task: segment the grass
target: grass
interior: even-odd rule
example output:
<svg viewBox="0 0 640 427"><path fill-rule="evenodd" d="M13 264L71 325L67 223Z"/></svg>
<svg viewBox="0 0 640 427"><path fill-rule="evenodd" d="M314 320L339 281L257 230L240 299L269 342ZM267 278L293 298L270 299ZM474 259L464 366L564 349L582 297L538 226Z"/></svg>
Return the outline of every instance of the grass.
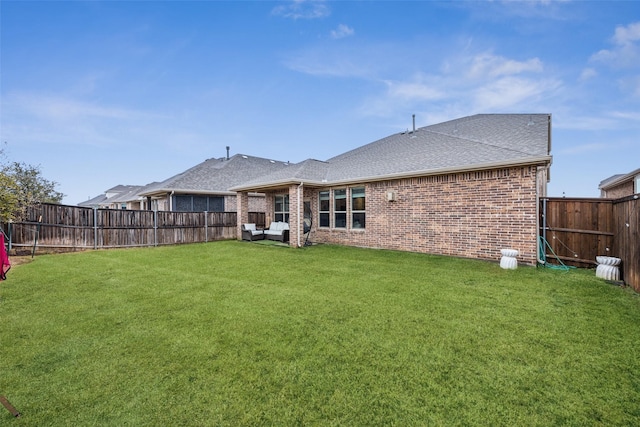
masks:
<svg viewBox="0 0 640 427"><path fill-rule="evenodd" d="M293 250L232 241L158 248L102 251L37 257L33 263L14 267L0 287L0 392L24 415L15 419L0 407L0 425L233 425L342 425L347 426L410 425L640 425L640 298L634 293L595 278L592 270L565 272L522 267L515 271L503 270L495 263L407 253L324 246Z"/></svg>

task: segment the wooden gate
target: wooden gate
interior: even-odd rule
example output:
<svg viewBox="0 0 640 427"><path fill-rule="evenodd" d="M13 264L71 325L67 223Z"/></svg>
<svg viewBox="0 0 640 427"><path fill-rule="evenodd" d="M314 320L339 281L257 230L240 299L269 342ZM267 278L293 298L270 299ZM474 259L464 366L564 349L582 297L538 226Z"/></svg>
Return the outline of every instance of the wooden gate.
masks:
<svg viewBox="0 0 640 427"><path fill-rule="evenodd" d="M621 273L624 281L629 285L633 286L636 291L640 291L640 236L640 210L638 196L631 196L617 200L585 198L546 198L541 200L540 213L540 234L546 242L544 253L548 261L560 260L568 266L587 267L596 267L596 256L602 255L622 258Z"/></svg>

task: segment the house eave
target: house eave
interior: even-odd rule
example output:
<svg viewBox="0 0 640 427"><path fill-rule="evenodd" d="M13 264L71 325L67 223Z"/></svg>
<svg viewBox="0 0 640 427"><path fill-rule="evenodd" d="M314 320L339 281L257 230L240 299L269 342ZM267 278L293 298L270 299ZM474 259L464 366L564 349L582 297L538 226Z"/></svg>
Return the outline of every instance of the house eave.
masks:
<svg viewBox="0 0 640 427"><path fill-rule="evenodd" d="M415 177L420 177L441 175L493 169L508 167L518 167L536 165L550 165L553 156L540 156L538 157L530 157L519 161L497 162L492 162L461 167L452 167L432 169L428 170L404 172L374 176L366 176L341 180L321 181L298 179L293 178L281 180L250 186L238 186L230 189L238 192L251 191L266 192L292 185L300 185L316 187L328 187L368 182L376 182Z"/></svg>
<svg viewBox="0 0 640 427"><path fill-rule="evenodd" d="M161 188L148 192L140 193L139 196L144 197L163 197L169 194L196 194L219 195L233 195L237 194L233 191L209 190L195 190L189 189L167 188Z"/></svg>
<svg viewBox="0 0 640 427"><path fill-rule="evenodd" d="M632 181L637 175L640 175L640 169L637 169L629 173L621 176L603 185L602 186L602 182L599 187L600 190L607 190L611 188L619 185L628 181Z"/></svg>

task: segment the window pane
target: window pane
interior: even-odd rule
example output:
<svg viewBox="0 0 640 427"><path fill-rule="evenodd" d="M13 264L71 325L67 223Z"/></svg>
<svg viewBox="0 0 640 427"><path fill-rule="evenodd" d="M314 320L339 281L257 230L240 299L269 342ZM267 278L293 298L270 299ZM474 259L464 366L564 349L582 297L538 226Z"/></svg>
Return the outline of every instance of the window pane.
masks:
<svg viewBox="0 0 640 427"><path fill-rule="evenodd" d="M344 199L336 199L335 202L335 210L345 212L346 210L347 201L346 198Z"/></svg>
<svg viewBox="0 0 640 427"><path fill-rule="evenodd" d="M364 197L365 195L365 191L364 187L355 187L357 188L352 188L351 193L352 191L352 197Z"/></svg>
<svg viewBox="0 0 640 427"><path fill-rule="evenodd" d="M320 218L320 227L329 227L330 225L330 217L329 213L320 213L319 220Z"/></svg>
<svg viewBox="0 0 640 427"><path fill-rule="evenodd" d="M346 198L346 190L342 189L343 190L334 190L334 197L335 199L339 199Z"/></svg>
<svg viewBox="0 0 640 427"><path fill-rule="evenodd" d="M351 190L352 198L352 211L360 211L365 210L365 192L363 186L358 188L354 188Z"/></svg>
<svg viewBox="0 0 640 427"><path fill-rule="evenodd" d="M346 228L346 213L336 213L335 216L335 227L338 228Z"/></svg>
<svg viewBox="0 0 640 427"><path fill-rule="evenodd" d="M197 212L207 211L207 197L205 196L194 196L193 199L193 210Z"/></svg>
<svg viewBox="0 0 640 427"><path fill-rule="evenodd" d="M364 229L365 227L365 218L366 214L364 213L354 213L352 216L352 228L357 229Z"/></svg>
<svg viewBox="0 0 640 427"><path fill-rule="evenodd" d="M224 212L224 197L210 197L209 200L209 208L208 208L210 212Z"/></svg>
<svg viewBox="0 0 640 427"><path fill-rule="evenodd" d="M356 198L352 199L352 210L357 211L361 211L365 210L365 199L366 198L362 197L360 198Z"/></svg>
<svg viewBox="0 0 640 427"><path fill-rule="evenodd" d="M175 198L175 202L174 211L183 212L193 211L192 210L192 197L190 196L176 196Z"/></svg>
<svg viewBox="0 0 640 427"><path fill-rule="evenodd" d="M328 191L324 191L319 193L319 211L329 212L330 208L330 204L329 193Z"/></svg>

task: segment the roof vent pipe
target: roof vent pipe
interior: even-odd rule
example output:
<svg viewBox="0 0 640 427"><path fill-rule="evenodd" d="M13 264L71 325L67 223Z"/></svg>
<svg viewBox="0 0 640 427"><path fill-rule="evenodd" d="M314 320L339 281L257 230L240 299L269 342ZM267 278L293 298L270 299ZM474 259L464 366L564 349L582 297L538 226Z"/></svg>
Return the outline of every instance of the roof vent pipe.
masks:
<svg viewBox="0 0 640 427"><path fill-rule="evenodd" d="M229 160L230 158L229 154L230 148L230 146L226 146L227 155L226 156L226 160Z"/></svg>
<svg viewBox="0 0 640 427"><path fill-rule="evenodd" d="M415 114L412 115L413 121L413 131L415 134L416 129L415 124Z"/></svg>

